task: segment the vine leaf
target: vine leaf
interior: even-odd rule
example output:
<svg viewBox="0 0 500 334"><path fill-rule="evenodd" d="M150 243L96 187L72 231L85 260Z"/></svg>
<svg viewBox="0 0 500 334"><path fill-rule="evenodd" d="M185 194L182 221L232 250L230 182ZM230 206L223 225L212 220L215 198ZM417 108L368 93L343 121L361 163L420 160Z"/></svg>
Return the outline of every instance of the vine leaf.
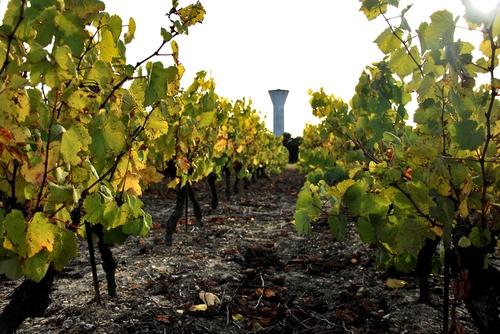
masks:
<svg viewBox="0 0 500 334"><path fill-rule="evenodd" d="M484 127L478 127L477 121L469 120L463 120L458 122L451 126L451 131L453 138L458 144L462 149L469 150L474 150L478 148L484 141Z"/></svg>
<svg viewBox="0 0 500 334"><path fill-rule="evenodd" d="M61 154L64 161L69 163L72 165L76 165L80 163L81 159L78 155L79 151L86 150L92 141L87 129L81 124L76 124L63 133L61 141Z"/></svg>
<svg viewBox="0 0 500 334"><path fill-rule="evenodd" d="M131 17L128 22L128 31L125 33L124 38L124 43L127 44L131 42L134 38L135 37L136 25L135 20Z"/></svg>
<svg viewBox="0 0 500 334"><path fill-rule="evenodd" d="M45 249L49 252L53 251L55 239L55 230L54 225L50 223L47 217L43 213L38 212L28 224L26 236L27 252L27 256L31 257Z"/></svg>
<svg viewBox="0 0 500 334"><path fill-rule="evenodd" d="M375 40L375 42L378 46L380 50L386 54L389 53L394 50L400 48L402 44L400 40L395 36L390 28L386 28ZM401 30L396 30L396 34L401 38L402 34Z"/></svg>
<svg viewBox="0 0 500 334"><path fill-rule="evenodd" d="M3 247L8 250L15 252L21 257L26 257L27 253L25 239L26 241L26 225L24 217L21 211L17 210L12 210L12 212L6 215L4 219L4 224L5 234L3 243Z"/></svg>

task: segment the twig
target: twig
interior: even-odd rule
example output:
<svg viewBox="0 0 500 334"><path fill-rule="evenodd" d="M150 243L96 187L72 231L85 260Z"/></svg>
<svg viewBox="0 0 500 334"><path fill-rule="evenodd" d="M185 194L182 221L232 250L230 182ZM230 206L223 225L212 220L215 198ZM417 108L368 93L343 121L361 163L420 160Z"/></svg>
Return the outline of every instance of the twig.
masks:
<svg viewBox="0 0 500 334"><path fill-rule="evenodd" d="M9 58L10 50L11 49L13 40L14 40L15 34L21 23L24 17L24 8L26 4L26 0L22 0L20 6L20 10L19 17L13 29L9 35L6 37L8 38L7 42L7 46L5 54L5 58L6 57L0 70L0 75L5 70L10 62Z"/></svg>
<svg viewBox="0 0 500 334"><path fill-rule="evenodd" d="M392 186L399 190L411 203L419 215L424 218L434 227L442 227L440 224L436 223L436 221L422 211L418 205L411 196L411 195L401 188L401 186L396 183L393 183Z"/></svg>
<svg viewBox="0 0 500 334"><path fill-rule="evenodd" d="M486 226L486 219L487 203L488 201L487 196L488 180L487 182L485 163L489 144L492 139L491 118L495 101L497 95L497 89L495 85L495 78L494 74L495 70L496 52L497 47L494 42L493 33L493 21L486 31L487 32L492 51L491 58L491 62L489 67L491 88L491 96L489 105L487 110L485 114L486 124L486 141L482 152L480 158L480 162L482 181L481 203L482 205L481 211L482 213L482 223Z"/></svg>
<svg viewBox="0 0 500 334"><path fill-rule="evenodd" d="M131 76L126 75L123 79L118 82L112 89L111 91L106 97L99 107L99 109L102 109L113 95L124 83L132 78ZM157 50L152 53L152 54L140 61L135 64L134 68L134 72L144 63L156 56L160 55L160 51L164 46L164 45L168 42L164 40L157 49ZM173 38L178 35L179 35L179 32L173 32L175 33L172 35L172 39Z"/></svg>
<svg viewBox="0 0 500 334"><path fill-rule="evenodd" d="M408 54L412 60L417 66L423 78L424 76L423 67L415 58L411 52L406 42L395 32L394 28L379 6L379 9L380 13L384 19L387 23L392 33L403 45Z"/></svg>
<svg viewBox="0 0 500 334"><path fill-rule="evenodd" d="M43 174L39 192L37 197L37 201L35 206L35 210L38 210L42 198L43 192L47 178L48 175L49 157L50 148L52 132L52 127L54 123L56 111L57 104L58 100L59 92L56 92L56 98L54 102L54 106L52 111L51 118L48 129L46 148L45 157L44 168L44 172Z"/></svg>
<svg viewBox="0 0 500 334"><path fill-rule="evenodd" d="M308 329L312 329L312 327L311 327L306 324L305 325L305 321L310 320L308 319L307 319L303 321L298 318L298 317L293 314L292 310L289 309L287 305L286 307L287 309L287 313L288 313L298 322L303 326Z"/></svg>
<svg viewBox="0 0 500 334"><path fill-rule="evenodd" d="M260 304L262 297L263 299L264 292L265 282L263 278L262 274L260 274L262 291L260 296L255 306L254 305L254 309L257 309Z"/></svg>

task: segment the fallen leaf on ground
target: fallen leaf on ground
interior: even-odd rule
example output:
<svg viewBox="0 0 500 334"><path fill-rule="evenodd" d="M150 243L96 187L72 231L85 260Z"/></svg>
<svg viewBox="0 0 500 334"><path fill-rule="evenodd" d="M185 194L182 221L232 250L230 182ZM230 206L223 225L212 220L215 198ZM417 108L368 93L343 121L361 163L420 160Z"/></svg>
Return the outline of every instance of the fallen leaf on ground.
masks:
<svg viewBox="0 0 500 334"><path fill-rule="evenodd" d="M155 320L156 320L163 323L169 324L171 321L171 319L169 315L164 314L160 314L155 316Z"/></svg>
<svg viewBox="0 0 500 334"><path fill-rule="evenodd" d="M201 312L209 310L207 304L196 304L198 305L193 305L190 307L190 311L193 312Z"/></svg>
<svg viewBox="0 0 500 334"><path fill-rule="evenodd" d="M402 288L406 286L407 284L407 282L403 280L388 278L385 283L387 287L395 289Z"/></svg>
<svg viewBox="0 0 500 334"><path fill-rule="evenodd" d="M199 294L199 298L208 306L215 306L220 304L221 302L221 300L214 294L209 292L201 291Z"/></svg>

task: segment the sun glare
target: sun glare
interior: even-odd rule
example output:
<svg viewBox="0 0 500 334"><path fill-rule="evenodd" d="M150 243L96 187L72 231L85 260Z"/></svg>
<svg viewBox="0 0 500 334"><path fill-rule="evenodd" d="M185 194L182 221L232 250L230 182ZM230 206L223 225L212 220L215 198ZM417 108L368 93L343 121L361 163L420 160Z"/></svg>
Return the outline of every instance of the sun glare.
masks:
<svg viewBox="0 0 500 334"><path fill-rule="evenodd" d="M479 11L484 14L489 14L500 10L500 0L471 0L470 2L473 7Z"/></svg>

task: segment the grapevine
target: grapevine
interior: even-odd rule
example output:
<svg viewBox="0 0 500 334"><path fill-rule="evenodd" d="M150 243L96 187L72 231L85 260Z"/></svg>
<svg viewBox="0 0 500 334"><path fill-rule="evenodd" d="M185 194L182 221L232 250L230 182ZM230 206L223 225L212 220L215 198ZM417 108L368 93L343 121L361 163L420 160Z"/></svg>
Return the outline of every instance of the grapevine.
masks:
<svg viewBox="0 0 500 334"><path fill-rule="evenodd" d="M168 30L162 29L163 42L151 55L134 65L126 64L125 47L134 39L135 23L131 18L124 32L121 17L105 12L104 3L96 0L76 1L39 1L11 0L8 5L3 21L0 45L1 78L0 99L2 106L0 137L0 273L11 279L27 278L0 318L2 332L11 333L26 317L40 314L48 306L46 301L55 272L61 271L77 253L77 236L97 232L102 256L109 250L108 245L124 241L127 235L146 235L151 225L151 216L142 210L140 175L146 173L147 150L142 149L147 141L139 136L152 126L150 120L158 116L154 109L162 105L169 96L173 96L183 71L178 59L178 47L173 38L188 31L189 27L203 20L204 10L199 3L180 8L175 0L169 15L172 25ZM173 65L166 68L159 62L150 62L169 42L172 48ZM137 77L147 78L148 85L140 92L124 88L125 82L141 80ZM108 275L114 275L115 265L111 257L111 267L105 268ZM25 304L25 312L18 312L18 302ZM148 73L141 74L143 63ZM145 96L143 102L134 93ZM115 294L111 285L109 294Z"/></svg>
<svg viewBox="0 0 500 334"><path fill-rule="evenodd" d="M251 170L264 167L273 172L281 169L286 158L279 140L267 131L254 109L244 102L231 102L215 94L215 83L201 71L188 89L181 89L179 82L185 71L180 61L176 37L188 33L190 27L204 21L205 10L199 2L180 7L177 0L172 1L172 9L166 14L171 26L159 30L163 39L157 49L134 65L126 63L126 48L134 38L136 23L132 17L126 23L118 16L107 13L103 2L96 0L72 1L43 1L11 0L8 4L0 34L0 103L3 109L0 120L0 273L10 279L26 278L0 316L0 333L13 333L25 318L42 315L49 302L48 296L55 277L77 254L77 237L86 237L93 274L96 302L100 296L93 239L96 235L110 296L116 296L115 272L117 265L111 250L111 245L123 243L129 235L146 236L152 224L152 218L143 208L141 196L148 186L168 178L167 188L177 188L179 195L176 211L189 196L193 202L200 226L201 212L194 196L193 185L207 178L219 178L224 167L237 155L241 176L248 176ZM167 243L173 232L177 217L167 223ZM157 58L166 56L172 60L168 66ZM170 47L171 53L163 53L164 47Z"/></svg>
<svg viewBox="0 0 500 334"><path fill-rule="evenodd" d="M457 20L450 12L443 10L432 14L429 22L422 23L415 33L404 18L411 5L392 19L386 14L390 7L398 7L398 1L362 1L361 9L370 20L381 16L389 25L375 41L385 56L383 60L366 68L360 77L355 94L349 104L323 91L311 92L311 104L314 114L322 120L320 125L306 127L300 154L301 168L308 173L307 180L298 198L295 219L298 232L311 232L311 223L326 215L334 236L340 240L345 236L349 216L354 216L358 234L363 241L377 246L377 263L384 268L394 267L403 272L416 271L420 279L421 301L430 302L428 278L436 254L441 248L444 253L444 331L448 332L448 271L451 266L453 277L469 290L454 297L464 301L482 332L493 332L498 323L497 294L494 281L499 277L498 271L489 263L489 259L500 250L498 217L500 211L498 187L499 183L499 126L498 80L495 76L500 45L500 18L497 12L487 17L481 16L466 2L465 23L483 37L478 45L456 39ZM418 107L414 115L415 127L407 125L409 102L416 98ZM477 84L481 73L489 78L485 84ZM478 58L471 53L477 47L481 53ZM452 322L456 328L457 319L452 313ZM394 19L399 19L399 25L394 25Z"/></svg>

